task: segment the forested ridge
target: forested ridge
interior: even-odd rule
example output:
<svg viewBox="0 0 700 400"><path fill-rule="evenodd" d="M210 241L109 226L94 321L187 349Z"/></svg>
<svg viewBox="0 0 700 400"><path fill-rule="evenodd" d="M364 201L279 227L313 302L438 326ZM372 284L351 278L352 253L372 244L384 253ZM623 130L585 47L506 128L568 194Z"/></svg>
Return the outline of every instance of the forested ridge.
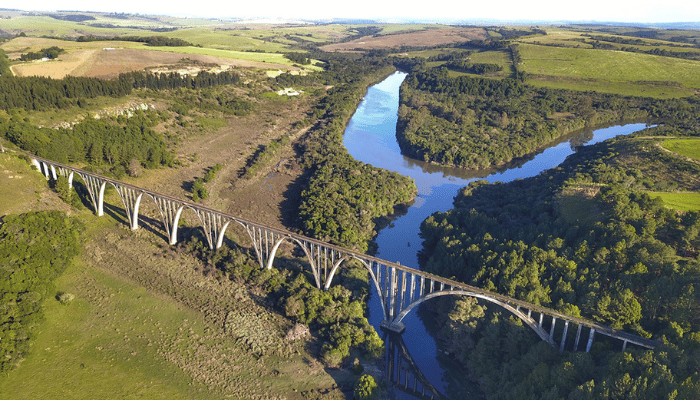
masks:
<svg viewBox="0 0 700 400"><path fill-rule="evenodd" d="M468 76L450 77L446 69L419 69L409 74L401 87L399 117L397 128L397 138L403 153L415 158L436 163L476 169L502 164L532 152L555 139L568 133L584 128L624 120L648 121L686 119L698 110L696 99L655 100L648 98L627 97L591 92L581 92L533 87L514 79L491 79Z"/></svg>
<svg viewBox="0 0 700 400"><path fill-rule="evenodd" d="M455 209L429 217L422 225L424 269L503 294L550 307L570 315L584 317L666 343L652 351L629 347L623 354L616 343L598 339L590 353L563 353L537 340L521 322L490 308L485 310L472 299L440 303L437 318L445 328L438 332L459 359L467 364L490 399L697 399L700 395L700 236L700 215L696 212L679 213L665 207L662 201L651 197L646 192L667 187L670 176L679 190L697 190L698 164L668 155L653 144L664 136L697 135L698 129L686 130L664 125L630 137L614 139L581 149L558 167L535 177L504 184L472 183L455 198Z"/></svg>

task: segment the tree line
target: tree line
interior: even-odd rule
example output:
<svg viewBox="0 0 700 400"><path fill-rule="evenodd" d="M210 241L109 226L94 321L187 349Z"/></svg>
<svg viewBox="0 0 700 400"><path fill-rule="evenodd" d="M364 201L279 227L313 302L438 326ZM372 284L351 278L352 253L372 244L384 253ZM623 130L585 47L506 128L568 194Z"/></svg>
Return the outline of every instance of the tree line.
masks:
<svg viewBox="0 0 700 400"><path fill-rule="evenodd" d="M56 46L51 46L53 47L44 48L37 52L33 52L23 53L20 57L20 61L30 61L45 58L51 59L55 59L61 54L65 52L65 50Z"/></svg>
<svg viewBox="0 0 700 400"><path fill-rule="evenodd" d="M24 121L22 113L14 112L9 119L0 117L0 135L24 150L41 157L64 163L79 163L86 162L96 166L107 165L112 172L118 176L124 174L134 160L147 168L153 168L163 165L172 165L173 157L162 137L151 129L158 123L162 121L165 116L153 111L138 111L130 118L97 119L87 118L70 128L40 128Z"/></svg>
<svg viewBox="0 0 700 400"><path fill-rule="evenodd" d="M117 78L108 80L96 78L66 76L61 79L55 79L43 77L15 77L7 73L0 74L0 109L7 110L17 108L28 110L45 110L55 108L65 108L78 105L81 99L95 98L99 96L114 97L121 97L131 94L132 90L143 88L158 90L166 90L182 88L196 89L229 84L236 84L240 82L240 75L234 71L226 71L218 73L201 72L195 76L182 76L176 73L162 74L154 74L141 71L120 74ZM9 70L9 62L5 53L0 53L0 72Z"/></svg>
<svg viewBox="0 0 700 400"><path fill-rule="evenodd" d="M107 41L107 40L120 41L127 41L144 43L148 46L164 46L171 47L194 46L192 43L179 38L174 38L163 36L130 36L98 37L91 35L81 35L75 40L78 42Z"/></svg>

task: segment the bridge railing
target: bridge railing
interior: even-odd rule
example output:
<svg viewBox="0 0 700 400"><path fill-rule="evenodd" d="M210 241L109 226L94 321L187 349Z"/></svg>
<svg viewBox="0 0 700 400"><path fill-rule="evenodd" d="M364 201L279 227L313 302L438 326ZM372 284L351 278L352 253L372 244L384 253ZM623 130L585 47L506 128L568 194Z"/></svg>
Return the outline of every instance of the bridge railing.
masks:
<svg viewBox="0 0 700 400"><path fill-rule="evenodd" d="M344 260L359 259L369 271L382 300L388 327L394 322L402 306L397 306L396 300L404 301L407 277L411 277L411 291L416 277L420 278L420 282L430 282L430 291L419 289L421 298L414 302L413 293L408 296L411 302L406 312L429 296L454 291L485 299L504 306L534 328L543 339L553 344L552 338L555 322L559 320L567 321L562 338L561 350L563 349L569 322L579 324L576 340L577 347L582 326L590 328L588 351L595 332L624 341L623 350L629 342L647 348L654 348L659 342L618 330L584 318L570 316L557 311L422 271L281 229L272 227L191 202L136 186L57 162L30 155L33 162L48 179L57 177L57 168L62 176L69 171L91 181L88 188L96 213L101 216L104 188L107 182L117 188L124 203L133 230L138 227L138 201L126 200L124 193L129 192L141 196L145 194L160 202L171 204L165 211L160 204L164 227L169 234L171 245L177 241L177 221L185 206L197 212L211 249L220 247L226 228L231 221L243 226L250 236L261 268L271 268L278 246L286 240L301 246L309 259L318 287L328 289L335 271ZM544 314L551 318L551 327L548 337L541 324ZM531 316L533 312L540 314L539 327ZM398 288L397 271L402 277L402 288ZM432 287L436 282L440 285L439 290ZM519 310L527 309L527 315ZM329 259L332 269L328 271Z"/></svg>

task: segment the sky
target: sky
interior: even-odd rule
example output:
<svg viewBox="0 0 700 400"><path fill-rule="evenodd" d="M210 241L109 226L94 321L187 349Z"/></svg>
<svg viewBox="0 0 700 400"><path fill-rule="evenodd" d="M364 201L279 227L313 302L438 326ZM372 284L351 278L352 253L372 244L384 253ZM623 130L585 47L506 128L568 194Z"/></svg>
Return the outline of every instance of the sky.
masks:
<svg viewBox="0 0 700 400"><path fill-rule="evenodd" d="M239 18L252 17L266 17L320 19L331 18L453 20L493 19L498 21L519 20L548 21L593 21L658 23L663 22L700 22L700 1L694 0L589 0L585 1L547 0L482 0L478 1L458 0L350 0L346 1L330 0L270 0L194 1L173 0L168 2L135 0L106 1L84 0L25 0L12 5L26 11L44 11L67 10L114 12L201 17Z"/></svg>

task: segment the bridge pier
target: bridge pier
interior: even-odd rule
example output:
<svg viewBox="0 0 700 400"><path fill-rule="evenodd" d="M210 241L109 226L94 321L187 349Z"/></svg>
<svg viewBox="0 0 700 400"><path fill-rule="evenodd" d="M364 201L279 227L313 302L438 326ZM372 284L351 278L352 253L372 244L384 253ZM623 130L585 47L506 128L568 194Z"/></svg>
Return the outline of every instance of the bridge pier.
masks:
<svg viewBox="0 0 700 400"><path fill-rule="evenodd" d="M95 213L99 216L103 216L104 192L107 181L94 176L83 173L79 173L84 182L89 194L91 202L95 210Z"/></svg>
<svg viewBox="0 0 700 400"><path fill-rule="evenodd" d="M137 191L129 187L114 185L118 192L123 203L131 231L138 229L138 213L141 200L144 193L143 192L137 193Z"/></svg>
<svg viewBox="0 0 700 400"><path fill-rule="evenodd" d="M403 319L411 310L426 300L445 295L463 295L493 303L519 318L543 340L562 352L566 346L569 321L578 323L573 351L578 351L583 325L590 329L585 351L589 353L596 332L622 341L623 352L629 343L650 349L659 346L658 342L616 330L597 323L580 318L567 316L559 312L455 281L403 266L306 237L249 221L196 204L180 200L59 163L33 156L30 162L48 179L57 179L58 175L68 177L69 187L72 187L73 174L78 174L83 180L96 214L103 215L104 193L106 182L114 185L122 200L132 231L138 228L139 203L145 193L153 198L159 210L169 243L174 246L177 242L178 223L184 207L189 207L197 214L211 249L218 249L222 244L224 233L232 220L245 228L251 240L261 268L271 268L276 252L283 241L287 240L300 246L306 254L318 289L328 289L337 270L345 260L355 259L361 262L368 271L381 299L384 317L380 325L385 332L400 333L405 331ZM554 341L557 319L563 320L565 325L560 343ZM544 324L545 315L551 319L551 324ZM539 320L534 319L534 313L539 313Z"/></svg>
<svg viewBox="0 0 700 400"><path fill-rule="evenodd" d="M206 210L198 209L194 209L199 219L203 229L210 249L215 250L219 248L222 244L225 231L228 226L230 221L227 221L218 214L205 209Z"/></svg>
<svg viewBox="0 0 700 400"><path fill-rule="evenodd" d="M170 245L175 245L177 242L177 231L179 219L184 208L185 204L181 202L174 201L167 198L157 197L153 197L156 203L160 212L165 231L166 231Z"/></svg>
<svg viewBox="0 0 700 400"><path fill-rule="evenodd" d="M382 320L380 323L380 328L386 331L397 334L401 334L405 332L405 324L402 322L396 322L392 321Z"/></svg>

